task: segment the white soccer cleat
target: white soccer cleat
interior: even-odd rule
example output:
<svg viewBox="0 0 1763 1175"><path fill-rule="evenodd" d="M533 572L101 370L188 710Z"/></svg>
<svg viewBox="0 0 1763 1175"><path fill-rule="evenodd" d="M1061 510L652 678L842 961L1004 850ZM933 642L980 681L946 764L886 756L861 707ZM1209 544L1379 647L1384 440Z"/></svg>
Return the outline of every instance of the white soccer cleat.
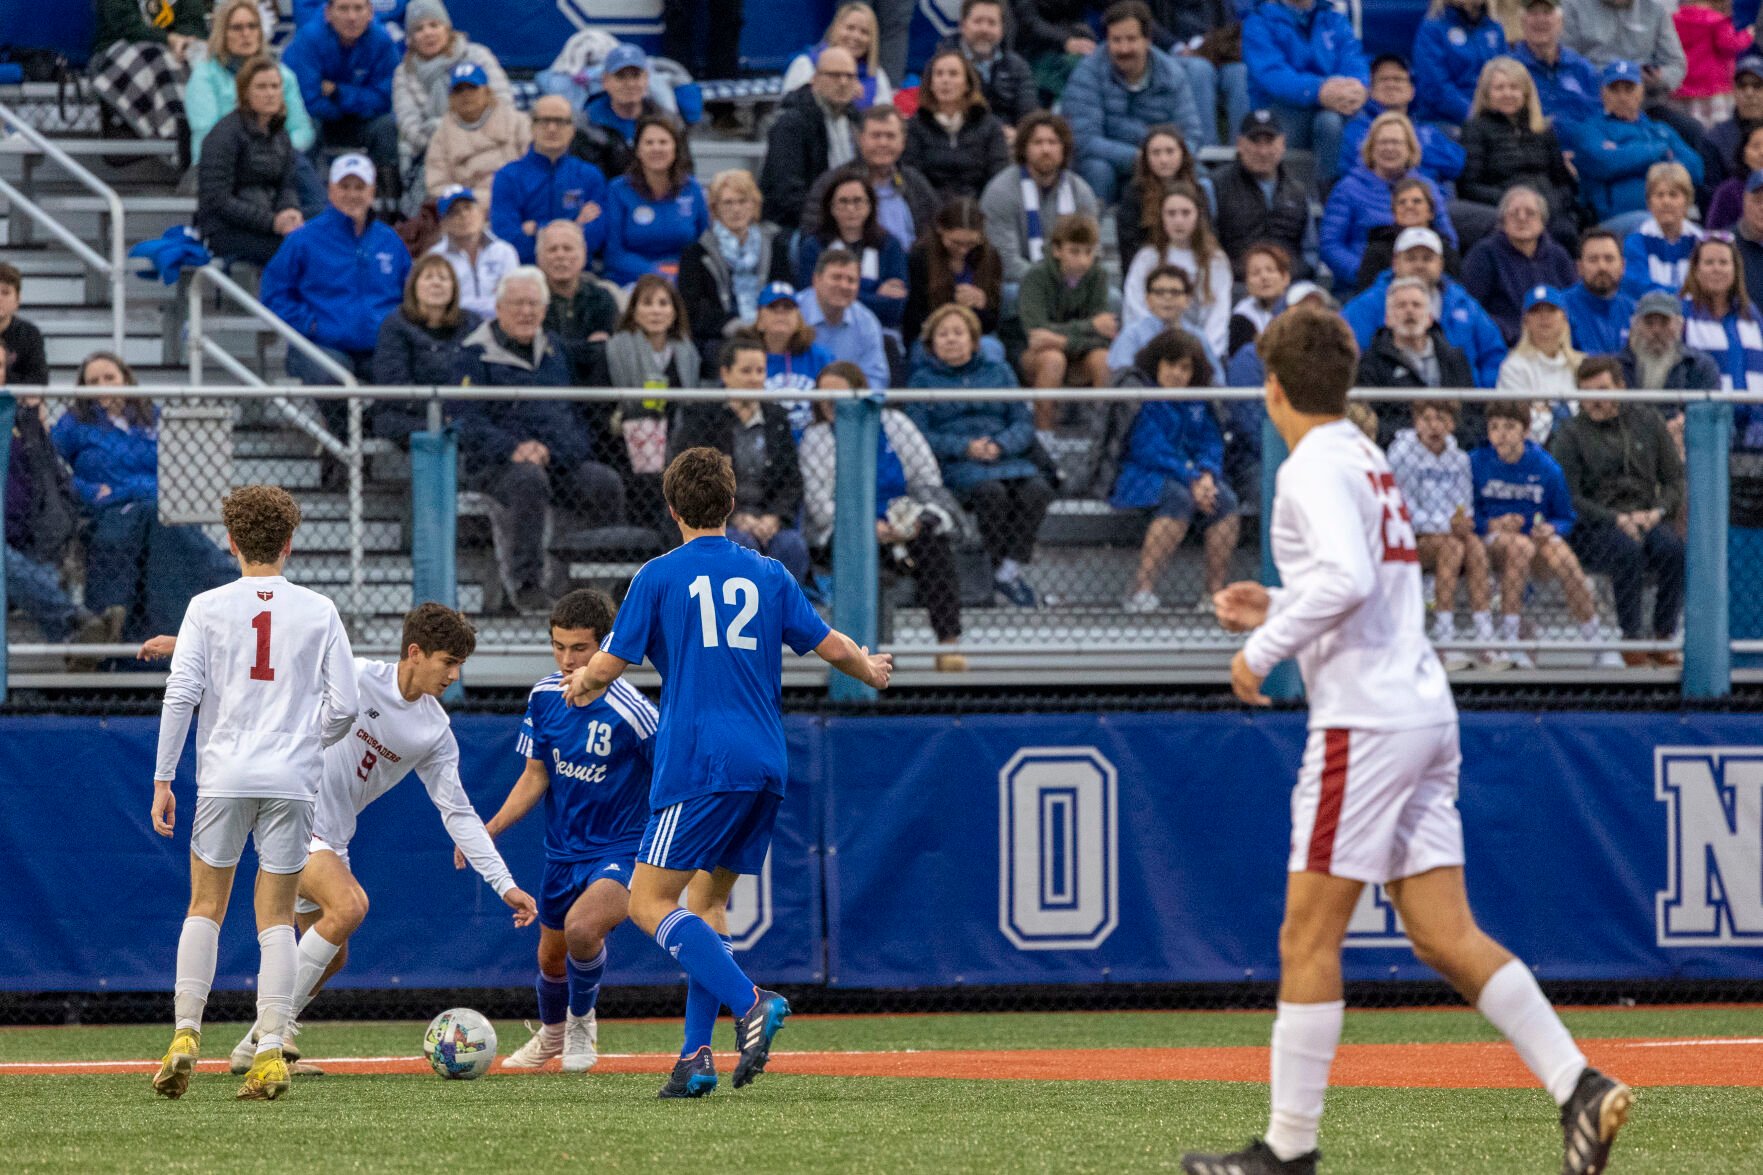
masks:
<svg viewBox="0 0 1763 1175"><path fill-rule="evenodd" d="M586 1072L597 1063L597 1019L595 1011L591 1009L586 1015L578 1017L572 1013L568 1014L564 1029L561 1067L563 1072L570 1073Z"/></svg>
<svg viewBox="0 0 1763 1175"><path fill-rule="evenodd" d="M233 1075L246 1075L250 1070L254 1062L257 1048L257 1035L254 1024L230 1053L229 1070Z"/></svg>
<svg viewBox="0 0 1763 1175"><path fill-rule="evenodd" d="M525 1025L533 1034L527 1043L501 1061L500 1068L518 1070L535 1070L543 1068L547 1063L563 1054L563 1040L560 1034L555 1040L547 1041L544 1027L534 1031L530 1022Z"/></svg>

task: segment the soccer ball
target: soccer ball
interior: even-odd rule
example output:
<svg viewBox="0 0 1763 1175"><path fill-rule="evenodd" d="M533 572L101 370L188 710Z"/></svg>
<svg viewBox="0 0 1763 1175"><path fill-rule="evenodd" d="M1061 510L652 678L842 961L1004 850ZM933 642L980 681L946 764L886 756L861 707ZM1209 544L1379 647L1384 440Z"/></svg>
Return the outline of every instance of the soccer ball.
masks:
<svg viewBox="0 0 1763 1175"><path fill-rule="evenodd" d="M434 1071L443 1078L469 1080L479 1077L489 1071L497 1055L497 1037L492 1023L477 1011L466 1008L455 1008L442 1012L431 1021L424 1035L422 1048Z"/></svg>

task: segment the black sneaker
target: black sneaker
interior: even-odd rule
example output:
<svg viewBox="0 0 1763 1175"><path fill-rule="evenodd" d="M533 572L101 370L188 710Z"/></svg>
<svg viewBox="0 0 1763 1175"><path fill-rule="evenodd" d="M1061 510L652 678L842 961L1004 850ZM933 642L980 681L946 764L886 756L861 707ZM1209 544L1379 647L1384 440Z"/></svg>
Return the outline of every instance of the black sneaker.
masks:
<svg viewBox="0 0 1763 1175"><path fill-rule="evenodd" d="M1571 1096L1561 1110L1561 1120L1564 1136L1563 1175L1597 1175L1605 1169L1615 1137L1625 1123L1633 1103L1633 1094L1628 1086L1588 1066L1581 1075Z"/></svg>
<svg viewBox="0 0 1763 1175"><path fill-rule="evenodd" d="M1256 1139L1246 1149L1226 1154L1187 1153L1182 1156L1181 1168L1188 1175L1314 1175L1320 1156L1320 1150L1314 1150L1289 1160L1281 1160L1262 1139Z"/></svg>
<svg viewBox="0 0 1763 1175"><path fill-rule="evenodd" d="M657 1094L659 1098L666 1099L702 1097L714 1091L718 1082L710 1046L704 1046L690 1057L682 1058L677 1061L668 1080Z"/></svg>
<svg viewBox="0 0 1763 1175"><path fill-rule="evenodd" d="M1020 577L1009 581L995 580L994 585L997 594L1009 603L1020 608L1031 609L1038 607L1038 598L1032 586L1024 579Z"/></svg>
<svg viewBox="0 0 1763 1175"><path fill-rule="evenodd" d="M751 1010L736 1021L736 1039L741 1053L733 1077L734 1087L738 1089L750 1084L757 1075L763 1072L769 1057L770 1043L791 1013L788 1001L776 992L757 989L757 999Z"/></svg>

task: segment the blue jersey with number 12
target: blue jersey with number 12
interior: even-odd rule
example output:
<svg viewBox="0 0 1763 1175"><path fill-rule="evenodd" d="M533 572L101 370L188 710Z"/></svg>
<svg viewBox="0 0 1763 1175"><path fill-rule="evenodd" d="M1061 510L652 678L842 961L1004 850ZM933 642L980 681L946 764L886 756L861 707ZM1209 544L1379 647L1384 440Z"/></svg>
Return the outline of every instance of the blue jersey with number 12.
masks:
<svg viewBox="0 0 1763 1175"><path fill-rule="evenodd" d="M783 565L720 536L704 536L650 561L635 575L603 649L632 665L647 659L661 674L663 685L650 803L654 810L710 793L766 790L783 795L788 769L781 714L781 649L786 644L799 655L813 650L831 632Z"/></svg>

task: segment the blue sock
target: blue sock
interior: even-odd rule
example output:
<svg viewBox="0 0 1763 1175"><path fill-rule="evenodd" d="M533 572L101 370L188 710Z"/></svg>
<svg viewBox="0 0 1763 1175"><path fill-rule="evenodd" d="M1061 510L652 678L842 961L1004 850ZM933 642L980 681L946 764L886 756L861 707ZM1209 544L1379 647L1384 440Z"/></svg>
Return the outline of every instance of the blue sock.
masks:
<svg viewBox="0 0 1763 1175"><path fill-rule="evenodd" d="M595 1007L607 961L607 950L603 945L595 957L586 963L580 962L572 955L567 957L567 974L568 1012L577 1017L585 1016Z"/></svg>
<svg viewBox="0 0 1763 1175"><path fill-rule="evenodd" d="M685 1030L684 1045L680 1054L681 1058L692 1057L703 1047L712 1046L714 1029L722 1004L707 988L694 980L689 983L686 1005L684 1026ZM732 958L732 940L724 935L721 942Z"/></svg>
<svg viewBox="0 0 1763 1175"><path fill-rule="evenodd" d="M550 977L539 971L536 984L539 1018L542 1025L560 1025L565 1022L569 996L569 987L566 979Z"/></svg>
<svg viewBox="0 0 1763 1175"><path fill-rule="evenodd" d="M755 986L735 962L719 935L702 919L682 908L672 911L662 920L655 933L655 940L690 976L737 1016L745 1015L755 1004Z"/></svg>

